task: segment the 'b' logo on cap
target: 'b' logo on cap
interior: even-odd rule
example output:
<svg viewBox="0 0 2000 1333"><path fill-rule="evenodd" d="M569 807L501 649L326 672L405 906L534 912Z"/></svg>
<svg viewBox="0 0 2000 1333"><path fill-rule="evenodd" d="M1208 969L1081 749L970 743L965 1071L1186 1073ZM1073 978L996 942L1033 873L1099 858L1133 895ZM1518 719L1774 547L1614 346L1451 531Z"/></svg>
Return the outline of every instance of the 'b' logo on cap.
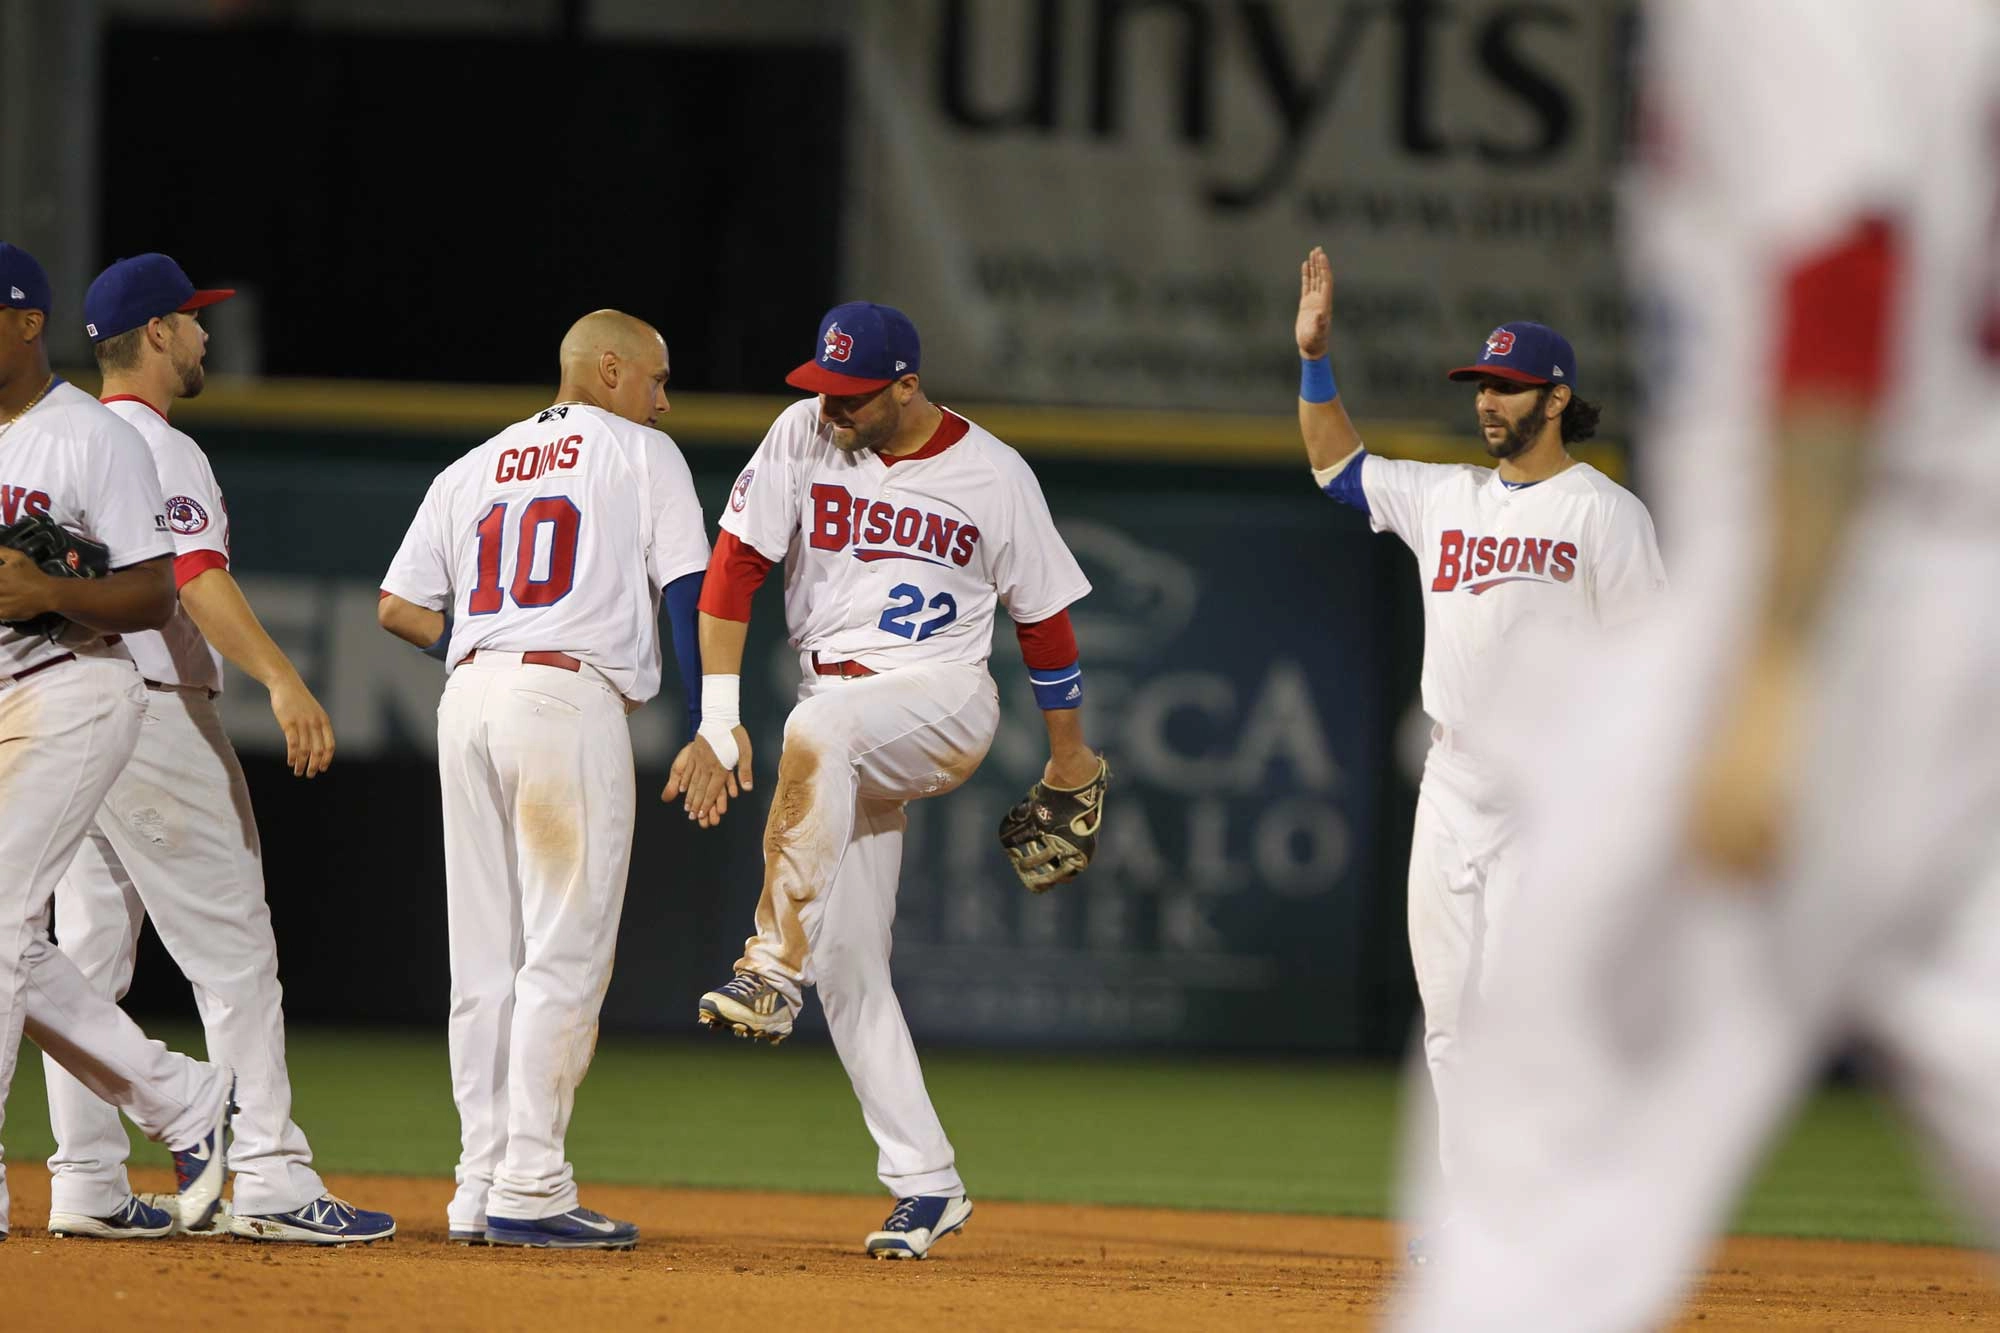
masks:
<svg viewBox="0 0 2000 1333"><path fill-rule="evenodd" d="M1515 346L1516 336L1514 332L1504 329L1496 329L1489 337L1485 345L1487 357L1504 356L1510 353Z"/></svg>
<svg viewBox="0 0 2000 1333"><path fill-rule="evenodd" d="M851 353L853 342L851 335L842 332L836 323L826 330L822 356L825 361L834 362L847 362Z"/></svg>

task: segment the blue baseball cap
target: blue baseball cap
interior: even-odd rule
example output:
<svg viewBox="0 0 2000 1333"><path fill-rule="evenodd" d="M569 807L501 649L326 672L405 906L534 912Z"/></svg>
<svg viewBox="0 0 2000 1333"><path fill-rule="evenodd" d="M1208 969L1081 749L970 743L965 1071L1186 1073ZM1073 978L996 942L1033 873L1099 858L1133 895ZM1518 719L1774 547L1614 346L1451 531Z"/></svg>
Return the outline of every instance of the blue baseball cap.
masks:
<svg viewBox="0 0 2000 1333"><path fill-rule="evenodd" d="M901 377L919 371L920 347L917 331L909 319L898 309L869 302L852 302L836 306L825 315L819 327L819 353L787 375L785 383L810 392L841 395L873 392Z"/></svg>
<svg viewBox="0 0 2000 1333"><path fill-rule="evenodd" d="M84 307L87 335L96 343L143 326L155 317L198 309L235 295L234 289L197 289L177 263L165 254L151 253L118 260L98 275L87 290Z"/></svg>
<svg viewBox="0 0 2000 1333"><path fill-rule="evenodd" d="M42 311L45 315L52 309L52 293L49 279L39 262L28 252L10 243L0 242L0 307Z"/></svg>
<svg viewBox="0 0 2000 1333"><path fill-rule="evenodd" d="M1574 353L1568 341L1548 326L1528 321L1504 323L1490 333L1477 363L1448 371L1448 379L1459 381L1489 376L1526 384L1566 384L1577 390L1577 369Z"/></svg>

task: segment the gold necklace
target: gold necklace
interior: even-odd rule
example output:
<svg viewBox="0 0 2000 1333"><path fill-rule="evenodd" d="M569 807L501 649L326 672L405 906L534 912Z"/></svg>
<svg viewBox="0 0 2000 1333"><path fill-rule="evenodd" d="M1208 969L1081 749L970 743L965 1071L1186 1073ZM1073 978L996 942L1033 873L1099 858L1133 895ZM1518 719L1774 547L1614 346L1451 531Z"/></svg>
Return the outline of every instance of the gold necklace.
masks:
<svg viewBox="0 0 2000 1333"><path fill-rule="evenodd" d="M0 423L0 434L4 434L8 430L39 403L53 387L57 377L52 372L43 385L31 399L18 411L11 416L4 423Z"/></svg>

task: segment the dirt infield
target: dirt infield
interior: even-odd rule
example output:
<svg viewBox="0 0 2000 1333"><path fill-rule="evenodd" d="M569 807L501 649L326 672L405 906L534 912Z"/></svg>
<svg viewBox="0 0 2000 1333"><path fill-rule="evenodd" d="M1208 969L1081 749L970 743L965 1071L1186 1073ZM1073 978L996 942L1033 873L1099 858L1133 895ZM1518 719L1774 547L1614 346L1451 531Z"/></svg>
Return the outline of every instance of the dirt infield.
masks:
<svg viewBox="0 0 2000 1333"><path fill-rule="evenodd" d="M9 1329L126 1329L176 1311L177 1321L211 1330L297 1327L500 1330L718 1328L873 1331L892 1326L989 1330L1363 1329L1394 1299L1396 1230L1380 1221L982 1202L964 1234L945 1240L926 1263L870 1262L858 1249L887 1209L882 1199L600 1187L586 1190L588 1204L639 1222L644 1239L636 1252L561 1254L458 1248L443 1240L449 1181L335 1177L335 1189L400 1216L397 1240L344 1252L227 1241L94 1242L46 1236L47 1177L31 1163L14 1167L13 1235L0 1249L0 1323ZM2000 1291L1988 1283L1980 1254L1953 1249L1755 1239L1729 1242L1683 1329L1905 1329L2000 1325Z"/></svg>

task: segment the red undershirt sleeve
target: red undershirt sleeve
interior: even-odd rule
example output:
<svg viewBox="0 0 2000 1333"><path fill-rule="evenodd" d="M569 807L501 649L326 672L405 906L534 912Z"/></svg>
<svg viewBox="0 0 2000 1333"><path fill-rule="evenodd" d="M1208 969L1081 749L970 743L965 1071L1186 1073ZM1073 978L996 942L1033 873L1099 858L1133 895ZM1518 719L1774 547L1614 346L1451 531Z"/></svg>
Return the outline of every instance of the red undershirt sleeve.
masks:
<svg viewBox="0 0 2000 1333"><path fill-rule="evenodd" d="M749 622L753 595L774 566L773 562L728 531L720 531L712 552L698 605L699 610L715 618L743 622Z"/></svg>
<svg viewBox="0 0 2000 1333"><path fill-rule="evenodd" d="M1030 669L1051 670L1071 666L1079 660L1079 649L1068 612L1065 608L1052 617L1033 623L1016 623L1016 631L1024 662Z"/></svg>
<svg viewBox="0 0 2000 1333"><path fill-rule="evenodd" d="M199 549L177 556L174 561L175 586L177 591L195 578L211 569L228 569L228 557L220 551L209 549Z"/></svg>

